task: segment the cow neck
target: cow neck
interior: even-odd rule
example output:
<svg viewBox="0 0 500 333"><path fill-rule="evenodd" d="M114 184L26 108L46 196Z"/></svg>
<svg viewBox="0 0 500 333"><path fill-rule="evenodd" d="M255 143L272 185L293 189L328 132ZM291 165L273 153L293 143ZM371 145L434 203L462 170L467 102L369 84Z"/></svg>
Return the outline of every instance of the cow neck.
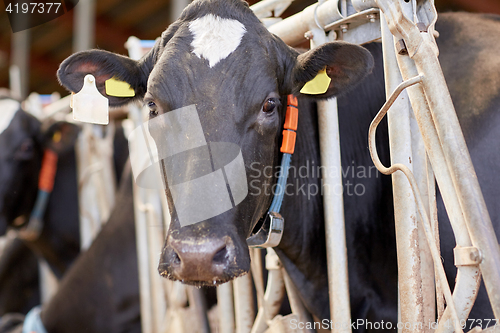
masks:
<svg viewBox="0 0 500 333"><path fill-rule="evenodd" d="M39 175L38 192L34 207L27 225L18 231L18 236L22 239L28 241L34 241L39 238L40 235L43 228L43 217L45 213L49 197L53 189L54 181L57 169L57 165L58 157L57 153L50 149L45 149L41 169Z"/></svg>
<svg viewBox="0 0 500 333"><path fill-rule="evenodd" d="M272 202L263 222L261 229L255 234L247 239L247 244L251 247L265 248L277 246L280 243L284 227L284 218L280 215L280 210L283 202L289 171L291 161L291 157L294 153L296 140L296 133L298 122L298 102L296 97L291 94L287 96L287 106L283 132L282 135L282 145L280 149L282 156L280 171L277 182L276 190Z"/></svg>

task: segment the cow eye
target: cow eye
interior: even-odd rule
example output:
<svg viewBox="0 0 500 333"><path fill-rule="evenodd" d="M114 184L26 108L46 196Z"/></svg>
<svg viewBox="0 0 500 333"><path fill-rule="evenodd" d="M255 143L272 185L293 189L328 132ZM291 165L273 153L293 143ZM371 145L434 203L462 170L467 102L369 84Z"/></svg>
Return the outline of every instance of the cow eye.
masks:
<svg viewBox="0 0 500 333"><path fill-rule="evenodd" d="M151 101L147 103L147 105L150 111L149 113L151 118L157 116L158 112L157 111L157 107L155 103Z"/></svg>
<svg viewBox="0 0 500 333"><path fill-rule="evenodd" d="M272 113L276 109L279 104L279 100L275 98L270 98L265 101L265 102L262 109L264 113Z"/></svg>

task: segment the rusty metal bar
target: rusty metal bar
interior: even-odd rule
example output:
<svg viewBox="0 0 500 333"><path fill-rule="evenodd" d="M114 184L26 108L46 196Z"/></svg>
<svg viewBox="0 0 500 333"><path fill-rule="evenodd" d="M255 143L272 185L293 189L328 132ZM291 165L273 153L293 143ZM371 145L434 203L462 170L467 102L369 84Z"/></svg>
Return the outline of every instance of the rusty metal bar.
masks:
<svg viewBox="0 0 500 333"><path fill-rule="evenodd" d="M375 140L376 130L378 125L395 101L401 92L408 87L423 82L423 76L419 76L402 82L390 96L387 101L371 123L369 133L369 147L373 162L380 172L387 175L392 174L397 171L402 171L410 183L420 215L423 221L423 225L427 240L438 276L438 281L443 289L446 301L453 315L452 322L457 332L463 332L458 319L455 307L438 250L435 243L429 219L425 211L425 207L421 198L419 190L414 177L409 168L402 164L395 164L388 168L382 164L378 156Z"/></svg>
<svg viewBox="0 0 500 333"><path fill-rule="evenodd" d="M439 227L437 207L436 194L436 184L435 175L432 169L429 158L427 155L427 175L428 183L429 205L429 216L432 228L433 228L434 236L437 249L440 251L440 244ZM444 312L445 306L445 301L443 292L441 287L439 283L435 283L436 307L437 319L438 323ZM438 279L437 273L438 272L434 271L434 280L437 281Z"/></svg>
<svg viewBox="0 0 500 333"><path fill-rule="evenodd" d="M421 267L421 288L423 311L423 331L429 333L433 332L431 324L435 322L436 305L435 290L435 276L433 260L428 246L426 240L421 218L418 214L418 236ZM428 183L430 181L434 182L434 179L428 181L428 162L423 139L418 127L417 121L413 113L410 113L411 136L412 144L412 154L413 158L411 162L413 168L413 172L418 184L422 197L426 212L430 216L431 197L435 198L430 191ZM433 235L434 233L434 220L431 221ZM415 104L411 107L415 110Z"/></svg>
<svg viewBox="0 0 500 333"><path fill-rule="evenodd" d="M414 60L419 73L424 75L422 83L437 131L439 137L443 145L443 150L467 225L473 245L480 249L482 256L480 267L493 311L496 319L500 318L500 255L500 248L488 213L462 132L446 84L437 56L436 48L431 41L432 36L420 32L416 26L399 12L399 1L377 0L379 6L392 23L390 25L391 31L395 36L404 40L410 57Z"/></svg>
<svg viewBox="0 0 500 333"><path fill-rule="evenodd" d="M494 314L496 318L500 318L500 249L473 166L449 93L446 88L446 84L436 55L424 56L434 51L425 38L420 48L413 58L419 72L425 75L422 82L439 137L443 145L443 149L452 177L473 245L480 250L483 258L480 267ZM445 87L439 90L438 87Z"/></svg>
<svg viewBox="0 0 500 333"><path fill-rule="evenodd" d="M397 245L400 321L404 323L423 323L423 305L421 300L422 278L418 231L417 214L411 188L403 173L392 174L394 205L394 214L396 230L396 241ZM410 122L411 108L407 97L404 93L397 98L393 109L388 112L388 124L390 148L391 164L402 163L411 169L413 157L411 149L412 145ZM381 20L382 41L384 65L384 74L386 85L386 95L388 96L402 80L397 63L394 46L393 36L388 28L384 17L382 15ZM402 332L423 332L423 327L402 327Z"/></svg>
<svg viewBox="0 0 500 333"><path fill-rule="evenodd" d="M233 283L234 293L235 312L236 328L236 333L250 333L254 321L255 313L253 302L252 281L251 274L249 273L245 275L235 279Z"/></svg>
<svg viewBox="0 0 500 333"><path fill-rule="evenodd" d="M426 148L432 168L435 172L436 177L446 209L448 213L458 246L466 247L471 246L471 242L461 210L458 198L455 192L453 184L442 149L422 86L417 85L408 88L407 91L413 106L418 125L423 136ZM454 299L455 305L458 311L458 317L462 320L467 318L478 292L480 277L477 267L467 266L461 266L457 268L457 281L454 292ZM404 79L418 75L414 62L407 56L401 55L397 57ZM447 319L451 318L448 309L436 332L451 332L453 328L449 325L445 325Z"/></svg>

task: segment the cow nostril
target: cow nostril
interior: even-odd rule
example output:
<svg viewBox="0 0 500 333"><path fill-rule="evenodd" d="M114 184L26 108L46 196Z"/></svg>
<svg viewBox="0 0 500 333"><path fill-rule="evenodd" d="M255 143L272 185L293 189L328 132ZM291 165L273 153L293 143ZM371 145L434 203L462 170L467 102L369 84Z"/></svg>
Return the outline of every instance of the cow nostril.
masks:
<svg viewBox="0 0 500 333"><path fill-rule="evenodd" d="M172 263L176 265L180 265L181 264L181 260L178 254L177 254L174 250L173 255Z"/></svg>
<svg viewBox="0 0 500 333"><path fill-rule="evenodd" d="M213 260L214 263L220 264L225 262L227 257L227 247L225 246L222 248L214 255Z"/></svg>

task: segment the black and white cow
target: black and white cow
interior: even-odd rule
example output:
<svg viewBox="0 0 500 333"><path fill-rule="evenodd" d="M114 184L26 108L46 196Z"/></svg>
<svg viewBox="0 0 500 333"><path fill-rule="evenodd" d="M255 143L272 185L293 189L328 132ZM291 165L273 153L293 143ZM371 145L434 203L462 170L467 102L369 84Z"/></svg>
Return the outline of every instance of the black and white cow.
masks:
<svg viewBox="0 0 500 333"><path fill-rule="evenodd" d="M0 204L0 234L4 235L7 227L22 228L27 224L35 203L38 192L39 182L38 182L44 151L48 147L58 154L57 171L54 181L54 187L48 201L44 216L44 226L41 232L41 236L34 240L25 242L36 253L45 258L57 277L61 277L66 270L79 253L79 222L76 171L76 165L73 146L79 131L77 126L66 122L55 122L42 124L39 120L21 109L20 103L10 98L0 100L0 117L2 124L0 131ZM58 137L57 143L51 140L56 132Z"/></svg>
<svg viewBox="0 0 500 333"><path fill-rule="evenodd" d="M46 120L42 123L21 108L21 103L11 97L6 90L0 93L0 235L5 234L6 229L22 230L27 224L33 212L36 198L39 188L39 176L45 149L49 148L58 154L54 185L43 214L43 225L40 235L34 239L23 237L8 237L5 249L0 255L0 315L10 312L26 313L32 308L40 303L37 257L45 259L58 279L62 277L80 253L79 219L76 166L74 147L79 130L78 126L62 121ZM125 163L128 158L128 144L120 123L116 122L117 126L114 139L114 158L117 181L120 179ZM53 141L55 133L57 142Z"/></svg>
<svg viewBox="0 0 500 333"><path fill-rule="evenodd" d="M62 122L44 124L21 108L21 104L4 93L0 99L0 216L3 232L8 228L21 230L26 224L32 211L38 189L38 179L44 149L49 147L58 153L58 166L53 189L45 212L42 232L36 240L9 239L0 257L0 332L15 331L29 310L40 303L37 259L32 253L47 260L57 277L61 279L67 271L69 276L62 279L60 289L52 301L44 307L47 317L46 326L53 330L67 331L67 323L61 320L61 316L74 323L80 317L79 329L86 331L110 332L110 327L122 327L126 332L140 331L139 294L133 213L120 209L120 218L110 218L110 225L103 228L104 232L73 269L68 270L80 253L78 205L74 145L79 129L73 124ZM121 177L128 153L128 145L121 127L115 134L115 165L117 177ZM125 200L131 199L131 188L125 187ZM132 210L132 204L121 199L120 203ZM94 312L101 313L104 319L99 322ZM59 132L57 143L52 140L55 132ZM132 318L121 325L119 318ZM79 313L76 317L67 313ZM50 317L56 324L53 328ZM114 252L110 250L113 246L117 248ZM128 173L124 178L131 180ZM73 327L70 331L79 331ZM126 260L118 260L125 256ZM87 323L96 325L91 327Z"/></svg>
<svg viewBox="0 0 500 333"><path fill-rule="evenodd" d="M41 313L38 318L48 333L62 332L107 332L141 332L138 266L136 248L132 187L130 168L125 168L124 175L116 199L116 205L111 214L109 219L88 249L79 256L61 280L57 291L50 301L43 305ZM5 333L19 332L23 327L24 316L11 314L0 318L0 332Z"/></svg>
<svg viewBox="0 0 500 333"><path fill-rule="evenodd" d="M56 175L55 186L44 213L44 225L39 237L31 240L8 237L5 250L0 256L0 314L11 312L25 313L40 302L39 296L38 267L36 256L46 259L55 275L60 278L79 253L79 226L76 178L76 166L72 149L78 130L76 126L63 122L41 124L39 120L22 110L20 102L10 98L7 91L1 93L0 102L0 235L4 235L7 228L21 229L26 226L34 206L38 190L38 181L44 149L49 147L59 153L60 157L58 164L59 171ZM60 140L57 145L52 144L51 138L55 132L61 133Z"/></svg>
<svg viewBox="0 0 500 333"><path fill-rule="evenodd" d="M187 7L180 18L165 31L151 52L138 62L119 55L100 50L80 52L62 62L58 75L61 83L74 92L80 91L86 74L94 74L99 92L108 97L111 106L124 105L135 98L107 96L104 82L113 77L128 83L149 107L151 120L195 104L206 142L232 142L241 148L246 169L249 194L240 204L215 217L181 227L171 187L165 189L173 218L159 267L160 273L170 278L198 285L221 283L245 273L250 268L246 239L269 207L272 197L267 189L276 181L274 174L266 175L265 169L278 166L285 95L293 93L299 96L300 122L292 165L296 170L305 165L320 165L318 142L317 116L309 98L299 93L300 89L323 68L332 79L327 92L315 97L323 99L338 94L343 170L360 167L369 170L372 164L367 148L367 130L372 118L385 101L380 46L375 43L364 48L340 42L330 43L300 55L266 30L243 1L197 0ZM441 61L476 168L497 231L499 212L496 203L500 198L498 179L491 170L498 169L500 156L488 152L500 143L497 131L500 125L499 106L500 63L493 55L498 54L499 22L498 16L442 15L437 27L440 32ZM377 175L361 176L356 172L344 172L344 184L362 184L363 192L356 195L344 192L352 319L367 319L372 322L397 321L397 271L391 187L390 178ZM305 177L290 177L289 182L296 184L297 192L286 196L282 209L286 222L283 238L276 250L298 289L307 308L319 318L329 318L326 259L321 195L311 196L298 190L321 185L319 174L310 174ZM454 270L451 249L454 242L439 198L443 240L443 255L451 283ZM388 162L387 131L381 128L378 151L383 161ZM480 306L472 318L493 318L488 307ZM484 289L479 296L479 301L485 301ZM158 147L163 144L155 137Z"/></svg>

